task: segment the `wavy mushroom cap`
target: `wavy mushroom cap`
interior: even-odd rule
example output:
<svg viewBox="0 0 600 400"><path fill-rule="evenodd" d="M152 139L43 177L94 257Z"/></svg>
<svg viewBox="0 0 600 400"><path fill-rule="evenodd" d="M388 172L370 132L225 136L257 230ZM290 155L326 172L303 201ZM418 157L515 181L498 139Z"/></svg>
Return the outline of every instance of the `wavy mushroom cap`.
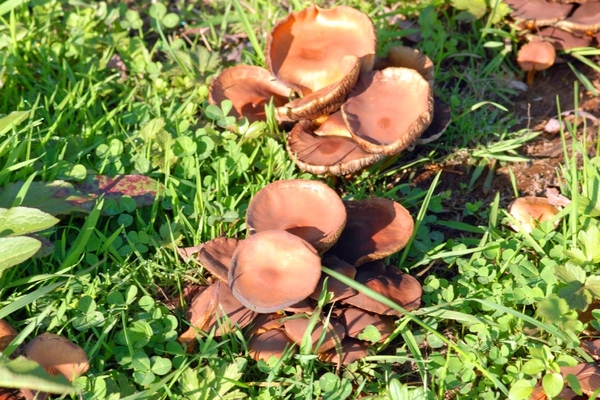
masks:
<svg viewBox="0 0 600 400"><path fill-rule="evenodd" d="M234 296L243 304L252 310L262 313L269 313L283 309L307 298L314 290L318 283L321 273L321 261L316 250L309 243L297 236L282 230L260 231L240 242L233 256L229 273L229 283Z"/></svg>
<svg viewBox="0 0 600 400"><path fill-rule="evenodd" d="M420 305L422 293L422 289L421 285L414 277L403 273L393 266L388 266L384 272L368 269L363 267L358 269L355 280L396 303L408 311L417 309ZM360 292L354 296L344 299L342 302L367 311L382 315L401 315L399 312L382 303L381 303Z"/></svg>
<svg viewBox="0 0 600 400"><path fill-rule="evenodd" d="M517 53L517 62L523 71L541 71L548 68L554 64L556 56L556 51L554 47L550 42L539 40L534 40L522 46Z"/></svg>
<svg viewBox="0 0 600 400"><path fill-rule="evenodd" d="M289 154L301 170L318 175L332 175L336 176L350 174L363 169L383 159L386 155L369 153L363 149L351 138L343 136L344 132L350 135L340 111L331 115L318 130L312 121L302 121L296 124L289 134L286 147ZM316 131L321 132L319 136Z"/></svg>
<svg viewBox="0 0 600 400"><path fill-rule="evenodd" d="M369 198L356 201L344 201L348 217L346 227L331 252L341 259L355 266L386 257L404 248L412 235L414 228L414 222L409 212L400 204L391 200L382 198Z"/></svg>
<svg viewBox="0 0 600 400"><path fill-rule="evenodd" d="M25 353L27 357L41 365L49 374L54 375L60 373L70 381L80 375L84 374L89 368L89 363L87 355L83 349L66 338L57 334L49 333L43 333L35 338L25 346Z"/></svg>
<svg viewBox="0 0 600 400"><path fill-rule="evenodd" d="M340 62L342 70L345 74L342 79L323 88L315 91L299 99L296 99L276 109L276 115L279 121L317 120L337 111L346 100L348 94L356 83L360 72L360 60L354 55L343 56Z"/></svg>
<svg viewBox="0 0 600 400"><path fill-rule="evenodd" d="M346 102L341 108L344 119L353 138L362 148L371 153L390 155L397 154L409 146L431 123L434 105L429 83L415 70L404 68L389 67L383 70L365 73L360 76L356 86L351 91Z"/></svg>
<svg viewBox="0 0 600 400"><path fill-rule="evenodd" d="M238 65L226 69L211 83L209 91L209 103L214 104L219 104L226 99L230 100L234 106L230 113L237 118L246 117L251 123L258 120L265 121L266 117L264 108L273 98L273 104L277 107L282 106L287 103L292 93L291 89L279 82L265 69L258 66Z"/></svg>
<svg viewBox="0 0 600 400"><path fill-rule="evenodd" d="M571 31L575 31L585 33L594 33L600 31L600 3L596 2L590 2L579 5L572 14L567 18L556 23L556 27Z"/></svg>
<svg viewBox="0 0 600 400"><path fill-rule="evenodd" d="M329 350L335 347L346 335L346 328L338 321L334 319L330 319L329 324L326 330L322 322L317 322L311 333L311 337L313 345L314 346L320 342L320 346L316 349L316 353L321 353ZM286 321L284 325L284 331L296 344L301 345L305 334L309 326L310 319L308 318L297 318Z"/></svg>
<svg viewBox="0 0 600 400"><path fill-rule="evenodd" d="M262 231L277 230L287 231L303 239L319 251L323 252L335 243L346 223L346 212L341 200L335 191L325 184L317 181L297 180L283 180L270 183L257 192L250 202L246 214L246 223L250 236Z"/></svg>
<svg viewBox="0 0 600 400"><path fill-rule="evenodd" d="M431 88L433 87L434 79L434 65L430 58L423 54L419 50L406 46L393 46L388 51L386 56L377 60L374 67L375 70L382 70L389 67L401 67L415 70L429 83Z"/></svg>
<svg viewBox="0 0 600 400"><path fill-rule="evenodd" d="M560 209L548 203L548 198L542 197L530 196L526 196L515 199L509 206L509 213L513 216L517 223L510 226L516 231L522 230L528 233L532 232L536 225L535 221L542 222L554 220ZM554 228L556 228L560 222L560 219L554 221Z"/></svg>
<svg viewBox="0 0 600 400"><path fill-rule="evenodd" d="M329 9L324 9L317 6L311 6L301 11L292 13L288 17L277 23L268 36L267 41L267 65L272 74L286 84L295 88L305 96L341 80L347 74L341 66L340 60L346 55L353 55L361 59L361 71L367 71L372 68L376 47L375 27L367 15L362 12L347 6L340 6Z"/></svg>
<svg viewBox="0 0 600 400"><path fill-rule="evenodd" d="M248 348L249 354L253 359L267 361L273 356L277 358L281 358L286 350L294 344L292 340L280 329L273 329L255 335L248 343Z"/></svg>
<svg viewBox="0 0 600 400"><path fill-rule="evenodd" d="M592 40L591 36L579 33L577 34L553 27L542 28L539 32L539 36L545 40L550 42L554 46L556 50L568 50L573 48L590 46Z"/></svg>
<svg viewBox="0 0 600 400"><path fill-rule="evenodd" d="M543 0L504 0L514 10L511 14L512 18L524 20L528 23L538 27L542 26L551 25L562 19L566 18L570 13L573 8L572 4L549 3Z"/></svg>
<svg viewBox="0 0 600 400"><path fill-rule="evenodd" d="M214 275L218 279L227 284L228 282L228 273L231 259L239 241L233 238L219 237L205 243L199 251L196 257L198 261L203 267Z"/></svg>
<svg viewBox="0 0 600 400"><path fill-rule="evenodd" d="M311 295L311 298L317 300L319 299L325 283L325 279L327 279L327 291L332 293L333 295L330 302L338 301L351 296L357 293L356 291L340 281L332 277L323 273L315 290ZM357 272L354 266L332 255L327 255L322 260L322 264L326 267L347 277L353 280Z"/></svg>
<svg viewBox="0 0 600 400"><path fill-rule="evenodd" d="M430 143L440 138L450 124L451 122L451 110L448 104L447 104L438 98L434 98L434 111L432 121L425 131L416 139L416 144L425 144Z"/></svg>

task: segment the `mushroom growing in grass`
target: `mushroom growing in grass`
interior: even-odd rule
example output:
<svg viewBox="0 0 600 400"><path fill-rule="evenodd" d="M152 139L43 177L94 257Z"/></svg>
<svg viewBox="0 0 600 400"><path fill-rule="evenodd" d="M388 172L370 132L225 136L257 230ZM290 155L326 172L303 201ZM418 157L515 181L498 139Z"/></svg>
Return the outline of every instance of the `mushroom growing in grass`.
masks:
<svg viewBox="0 0 600 400"><path fill-rule="evenodd" d="M260 231L240 242L233 256L229 273L229 284L233 293L240 302L250 309L262 313L269 313L283 309L307 298L315 289L321 275L321 261L316 250L302 238L282 230Z"/></svg>
<svg viewBox="0 0 600 400"><path fill-rule="evenodd" d="M536 222L554 221L554 228L558 227L560 220L555 218L560 210L549 203L547 198L543 197L530 196L526 196L515 199L509 206L509 214L515 219L516 223L510 226L516 231L520 231L522 230L527 233L531 233L536 226Z"/></svg>
<svg viewBox="0 0 600 400"><path fill-rule="evenodd" d="M49 333L43 333L35 338L25 346L25 356L41 365L49 374L54 375L60 374L72 382L76 377L85 373L89 368L89 364L87 355L83 349L66 338L57 334Z"/></svg>
<svg viewBox="0 0 600 400"><path fill-rule="evenodd" d="M523 71L528 72L527 77L527 84L532 85L534 77L536 71L541 71L549 68L555 63L556 53L554 46L549 42L541 40L534 40L520 47L517 56L517 62Z"/></svg>

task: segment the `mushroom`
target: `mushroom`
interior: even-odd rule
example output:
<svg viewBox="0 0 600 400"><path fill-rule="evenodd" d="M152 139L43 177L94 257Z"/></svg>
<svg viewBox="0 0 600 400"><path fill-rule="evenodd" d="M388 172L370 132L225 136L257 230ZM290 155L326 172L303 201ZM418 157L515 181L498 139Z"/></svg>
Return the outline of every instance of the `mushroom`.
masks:
<svg viewBox="0 0 600 400"><path fill-rule="evenodd" d="M536 222L554 221L554 228L558 227L561 219L554 219L559 212L558 208L548 203L548 199L544 197L526 196L514 200L509 206L509 212L516 221L516 224L509 225L516 231L522 230L527 233L531 233L536 226Z"/></svg>
<svg viewBox="0 0 600 400"><path fill-rule="evenodd" d="M15 339L18 333L9 323L2 319L0 319L0 352L7 348L10 343Z"/></svg>
<svg viewBox="0 0 600 400"><path fill-rule="evenodd" d="M306 298L316 289L321 273L321 261L316 251L309 243L297 236L282 230L270 230L257 233L240 242L233 256L229 273L229 285L235 297L243 304L250 309L261 313L268 313L280 310L292 305Z"/></svg>
<svg viewBox="0 0 600 400"><path fill-rule="evenodd" d="M556 23L556 27L569 31L576 31L590 35L599 31L600 29L600 3L596 2L588 2L579 5L569 17Z"/></svg>
<svg viewBox="0 0 600 400"><path fill-rule="evenodd" d="M227 284L229 266L234 252L237 247L239 240L232 238L220 237L204 243L204 245L198 252L197 259L200 264L217 278Z"/></svg>
<svg viewBox="0 0 600 400"><path fill-rule="evenodd" d="M239 119L245 117L251 122L259 120L266 120L264 107L273 99L273 104L277 107L282 106L287 103L292 93L291 89L277 81L266 69L256 66L238 65L224 70L211 84L209 90L209 103L214 104L219 104L226 99L230 100L233 104L232 115Z"/></svg>
<svg viewBox="0 0 600 400"><path fill-rule="evenodd" d="M430 58L413 48L405 46L393 46L388 51L386 57L377 59L374 68L376 70L382 70L389 67L400 67L412 69L416 71L429 83L431 88L433 87L434 79L434 65Z"/></svg>
<svg viewBox="0 0 600 400"><path fill-rule="evenodd" d="M432 122L428 127L415 141L416 144L428 144L440 138L451 122L451 111L449 106L439 98L434 98L434 110Z"/></svg>
<svg viewBox="0 0 600 400"><path fill-rule="evenodd" d="M318 284L315 290L311 295L311 298L318 300L323 289L325 279L327 278L327 291L333 294L332 298L330 302L338 301L356 294L356 291L333 277L322 274ZM350 264L340 259L333 255L327 255L322 261L323 265L337 272L342 274L351 279L354 279L356 272L356 268Z"/></svg>
<svg viewBox="0 0 600 400"><path fill-rule="evenodd" d="M54 375L61 374L72 382L76 377L85 373L89 368L88 357L83 349L66 338L57 334L49 333L43 333L35 338L25 346L25 356L41 365L49 374Z"/></svg>
<svg viewBox="0 0 600 400"><path fill-rule="evenodd" d="M270 183L257 192L250 202L246 214L246 224L250 235L269 230L280 230L289 232L305 240L316 249L323 252L335 243L345 225L346 219L346 212L341 200L335 191L325 184L317 181L299 180L284 180Z"/></svg>
<svg viewBox="0 0 600 400"><path fill-rule="evenodd" d="M368 345L366 342L349 337L347 337L342 340L342 346L339 352L337 348L334 348L322 353L319 353L318 358L325 362L330 362L330 363L347 365L359 359L366 357L368 354Z"/></svg>
<svg viewBox="0 0 600 400"><path fill-rule="evenodd" d="M550 42L539 40L533 40L520 48L517 55L517 62L523 71L528 72L527 77L527 84L532 85L534 77L536 71L541 71L546 69L553 65L556 57L556 52L554 47Z"/></svg>
<svg viewBox="0 0 600 400"><path fill-rule="evenodd" d="M590 45L592 40L592 37L588 35L576 34L572 32L560 29L550 26L540 30L539 35L543 40L548 41L554 46L556 50L567 50L579 47L586 47Z"/></svg>
<svg viewBox="0 0 600 400"><path fill-rule="evenodd" d="M347 335L354 338L359 339L359 335L363 332L366 327L370 325L375 327L379 332L381 336L380 341L385 341L394 331L396 327L392 318L388 316L384 316L368 312L358 308L353 307L349 307L341 311L341 319L346 327Z"/></svg>
<svg viewBox="0 0 600 400"><path fill-rule="evenodd" d="M353 139L343 136L343 132L349 133L343 120L342 114L338 111L330 116L317 130L314 123L310 121L302 121L296 124L288 135L287 148L288 153L294 160L300 169L315 174L344 175L356 172L384 158L384 154L373 154L363 150Z"/></svg>
<svg viewBox="0 0 600 400"><path fill-rule="evenodd" d="M332 318L330 321L324 334L324 324L321 322L317 322L311 333L311 337L313 346L318 344L320 341L320 346L316 349L316 353L321 353L333 348L346 336L346 328L338 321ZM284 325L285 332L292 341L299 345L303 343L304 335L308 328L310 322L309 317L301 318L296 315L297 318L289 319Z"/></svg>
<svg viewBox="0 0 600 400"><path fill-rule="evenodd" d="M561 374L565 377L570 374L573 374L578 379L583 393L589 396L598 389L600 389L600 368L594 363L583 363L573 367L561 366Z"/></svg>
<svg viewBox="0 0 600 400"><path fill-rule="evenodd" d="M304 96L340 81L348 74L341 61L346 55L354 55L360 59L361 71L369 71L372 67L376 50L376 35L373 23L367 15L362 12L347 6L341 6L325 9L313 5L301 11L292 13L276 24L267 37L267 65L272 74L286 84L297 90Z"/></svg>
<svg viewBox="0 0 600 400"><path fill-rule="evenodd" d="M414 69L390 67L380 71L373 71L361 74L356 85L351 91L346 102L341 107L344 119L353 138L362 148L371 153L390 155L397 154L411 144L430 125L433 114L433 98L429 83Z"/></svg>
<svg viewBox="0 0 600 400"><path fill-rule="evenodd" d="M514 11L510 14L516 19L524 20L527 26L531 28L555 24L558 21L567 17L573 8L572 4L549 3L543 0L504 0Z"/></svg>
<svg viewBox="0 0 600 400"><path fill-rule="evenodd" d="M410 311L418 308L421 302L422 288L420 284L414 277L403 273L393 266L387 266L385 272L363 268L359 268L356 275L355 280L376 292L391 300L406 310ZM399 312L359 291L356 295L343 299L342 303L351 305L358 308L382 315L401 315Z"/></svg>
<svg viewBox="0 0 600 400"><path fill-rule="evenodd" d="M274 329L255 335L248 343L248 350L251 357L256 360L268 361L273 356L277 358L281 358L286 350L293 345L292 341L281 329Z"/></svg>
<svg viewBox="0 0 600 400"><path fill-rule="evenodd" d="M414 222L409 212L399 203L383 198L370 198L357 201L344 201L348 217L346 226L335 246L331 252L341 259L355 266L359 266L364 263L386 257L405 247L413 233L414 227Z"/></svg>

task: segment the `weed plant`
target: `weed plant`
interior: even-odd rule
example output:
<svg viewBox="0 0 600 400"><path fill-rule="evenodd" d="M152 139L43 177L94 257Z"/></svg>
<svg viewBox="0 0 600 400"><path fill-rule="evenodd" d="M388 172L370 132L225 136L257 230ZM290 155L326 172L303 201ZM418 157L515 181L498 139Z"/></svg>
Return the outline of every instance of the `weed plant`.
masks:
<svg viewBox="0 0 600 400"><path fill-rule="evenodd" d="M346 200L376 195L397 200L410 209L417 222L410 245L389 262L420 277L424 285L423 308L400 318L393 338L374 348L370 356L341 369L321 363L309 351L257 363L248 357L247 338L237 331L219 339L199 331L197 352L188 355L175 339L187 324L181 309L184 289L192 283L204 284L207 276L201 268L178 259L176 246L191 246L222 235L235 236L244 231L244 214L251 196L270 181L294 178L317 179L298 172L286 154L281 133L272 120L250 124L227 116L232 104L207 105L209 79L226 67L239 62L264 66L265 33L281 18L312 3L296 0L283 4L266 0L207 2L145 2L36 0L31 2L8 0L0 5L0 195L10 183L21 182L23 187L10 206L18 207L33 182L81 182L91 175L143 174L161 183L163 190L151 206L139 207L129 199L99 199L89 214L69 213L37 236L54 251L0 272L0 315L21 332L0 359L0 368L6 368L8 356L31 337L46 330L61 334L82 346L90 357L91 371L73 383L85 399L356 398L360 395L384 399L506 398L525 399L540 379L548 394L558 393L564 382L557 368L590 358L578 348L578 337L586 327L576 314L600 296L597 273L600 208L598 158L585 155L586 139L565 150L568 161L561 170L562 192L574 200L563 212L558 231L543 223L530 234L514 233L505 227L510 219L497 196L491 204L467 203L456 220L446 220L445 205L450 198L463 195L470 186L437 193L439 173L427 189L406 182L390 184L396 174L459 157L474 166L473 183L490 163L522 162L515 150L534 135L510 131L515 118L507 111L517 91L510 85L517 73L507 56L513 54L511 34L497 20L470 18L441 0L385 4L356 0L340 1L369 13L378 28L380 53L412 32L394 26L394 16L403 15L419 22L423 39L418 45L436 65L436 94L451 105L454 121L443 139L342 181L336 186Z"/></svg>

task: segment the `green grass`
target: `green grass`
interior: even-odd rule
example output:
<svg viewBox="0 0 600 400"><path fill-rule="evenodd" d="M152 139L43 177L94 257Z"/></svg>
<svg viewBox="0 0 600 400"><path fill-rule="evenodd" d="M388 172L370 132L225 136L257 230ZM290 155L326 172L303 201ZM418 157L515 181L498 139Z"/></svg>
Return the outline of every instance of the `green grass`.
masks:
<svg viewBox="0 0 600 400"><path fill-rule="evenodd" d="M162 194L151 204L140 208L130 199L99 199L92 211L60 215L60 222L39 236L52 242L53 253L0 271L0 315L21 332L0 361L5 369L6 357L20 344L45 331L62 334L82 346L91 359L91 370L73 383L86 399L355 398L359 395L384 399L503 398L524 399L540 378L549 386L559 380L556 367L589 358L576 345L585 325L577 320L576 310L598 297L593 285L600 260L586 235L597 243L600 217L598 158L582 155L587 137L565 149L566 161L560 172L563 193L573 200L556 232L543 225L528 235L511 232L499 195L491 204L469 204L448 218L447 201L465 195L490 163L522 162L517 149L537 134L512 130L516 119L508 110L516 93L506 82L520 77L513 60L515 34L501 23L482 18L465 21L448 2L439 0L398 3L393 10L361 0L339 1L369 13L378 28L380 53L407 34L387 22L397 13L420 21L424 40L417 45L436 64L436 94L451 105L454 120L443 139L366 170L351 179L328 180L347 200L379 195L403 203L417 221L409 246L388 261L419 278L425 287L422 308L398 319L394 338L373 348L370 356L339 370L318 360L306 350L268 363L249 359L246 338L239 331L216 340L211 333L200 335L197 352L188 355L174 339L188 327L183 313L172 305L182 305L181 292L192 283L205 283L207 276L193 263L181 262L175 248L195 245L221 235L243 236L245 211L252 196L269 182L291 178L318 179L298 171L286 154L281 132L271 123L242 124L229 131L228 105L207 106L209 80L233 62L226 58L239 52L241 62L263 66L267 31L281 18L312 3L293 0L287 8L268 0L192 3L171 1L169 10L142 2L65 3L51 0L27 3L11 0L0 5L0 117L0 149L0 198L10 183L25 183L10 205L19 206L33 183L60 180L76 186L92 175L142 174L161 184ZM470 183L437 194L438 175L426 190L410 183L418 166L442 163L459 157L471 166ZM563 265L586 278L582 281L564 281ZM120 58L127 71L113 66Z"/></svg>

